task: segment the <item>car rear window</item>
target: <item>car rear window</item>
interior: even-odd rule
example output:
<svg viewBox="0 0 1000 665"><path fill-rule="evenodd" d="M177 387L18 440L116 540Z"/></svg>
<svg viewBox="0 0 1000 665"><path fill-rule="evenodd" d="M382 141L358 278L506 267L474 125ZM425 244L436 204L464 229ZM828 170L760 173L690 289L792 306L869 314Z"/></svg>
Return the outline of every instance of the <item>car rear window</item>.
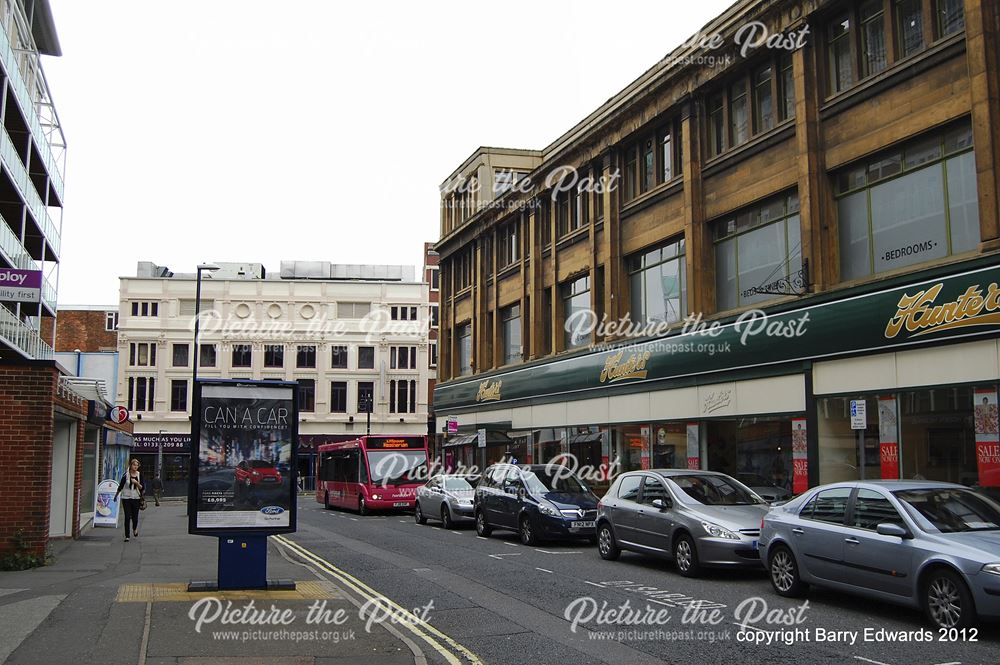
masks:
<svg viewBox="0 0 1000 665"><path fill-rule="evenodd" d="M901 490L892 493L906 506L931 523L933 527L944 533L996 530L1000 529L1000 504L986 496L969 490L946 488L931 488L929 489Z"/></svg>

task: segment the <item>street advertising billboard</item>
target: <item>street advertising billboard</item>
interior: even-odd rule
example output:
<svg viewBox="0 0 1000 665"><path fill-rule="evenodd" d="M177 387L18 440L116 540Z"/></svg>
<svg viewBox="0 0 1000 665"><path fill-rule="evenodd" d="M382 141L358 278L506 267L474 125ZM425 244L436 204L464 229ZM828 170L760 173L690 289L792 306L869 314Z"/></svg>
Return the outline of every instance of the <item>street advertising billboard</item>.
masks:
<svg viewBox="0 0 1000 665"><path fill-rule="evenodd" d="M117 527L120 504L120 498L115 497L118 487L118 481L111 479L107 479L98 484L95 500L95 513L93 523L95 527ZM129 449L125 448L126 454Z"/></svg>
<svg viewBox="0 0 1000 665"><path fill-rule="evenodd" d="M296 397L297 384L293 382L214 380L198 379L194 390L189 497L189 534L220 535L234 532L268 534L294 532L296 528L298 411Z"/></svg>

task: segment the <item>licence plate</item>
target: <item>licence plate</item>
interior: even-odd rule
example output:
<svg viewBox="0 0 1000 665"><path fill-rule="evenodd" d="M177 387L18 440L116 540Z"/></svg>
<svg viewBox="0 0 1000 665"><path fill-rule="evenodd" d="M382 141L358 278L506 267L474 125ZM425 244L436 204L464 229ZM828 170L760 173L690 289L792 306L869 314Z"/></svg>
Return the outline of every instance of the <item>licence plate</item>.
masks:
<svg viewBox="0 0 1000 665"><path fill-rule="evenodd" d="M572 528L582 529L583 528L595 528L595 521L574 521L571 525Z"/></svg>
<svg viewBox="0 0 1000 665"><path fill-rule="evenodd" d="M395 507L408 507L411 505L410 502L394 502L393 505Z"/></svg>

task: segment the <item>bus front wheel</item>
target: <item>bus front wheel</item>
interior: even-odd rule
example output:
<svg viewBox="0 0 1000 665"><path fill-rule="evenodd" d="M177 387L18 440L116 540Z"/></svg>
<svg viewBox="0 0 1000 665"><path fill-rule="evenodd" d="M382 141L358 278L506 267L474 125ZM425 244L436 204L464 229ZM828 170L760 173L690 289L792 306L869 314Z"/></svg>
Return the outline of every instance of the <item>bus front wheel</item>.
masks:
<svg viewBox="0 0 1000 665"><path fill-rule="evenodd" d="M371 513L363 496L359 498L359 504L358 511L361 516L367 516Z"/></svg>

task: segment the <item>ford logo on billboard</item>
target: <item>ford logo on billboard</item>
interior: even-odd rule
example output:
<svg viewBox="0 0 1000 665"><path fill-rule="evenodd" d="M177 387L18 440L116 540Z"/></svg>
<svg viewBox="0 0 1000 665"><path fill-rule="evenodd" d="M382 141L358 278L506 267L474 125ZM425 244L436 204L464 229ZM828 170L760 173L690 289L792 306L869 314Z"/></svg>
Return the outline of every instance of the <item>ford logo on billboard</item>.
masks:
<svg viewBox="0 0 1000 665"><path fill-rule="evenodd" d="M277 515L282 513L286 510L279 506L266 506L261 508L260 512L266 515Z"/></svg>

